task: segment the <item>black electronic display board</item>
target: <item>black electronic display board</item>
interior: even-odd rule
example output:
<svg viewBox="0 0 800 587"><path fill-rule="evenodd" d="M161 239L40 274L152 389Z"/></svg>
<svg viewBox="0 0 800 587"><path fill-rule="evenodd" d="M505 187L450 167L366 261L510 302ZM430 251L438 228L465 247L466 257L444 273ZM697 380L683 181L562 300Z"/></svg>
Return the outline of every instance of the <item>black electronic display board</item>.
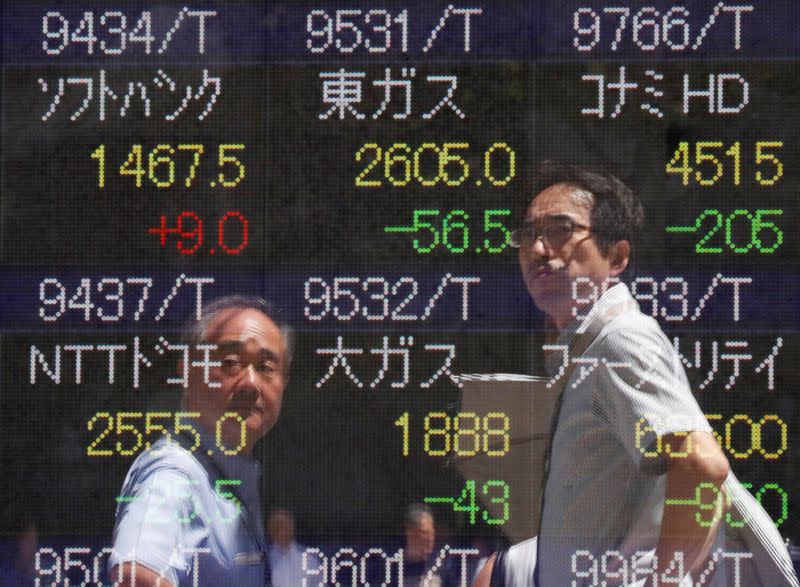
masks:
<svg viewBox="0 0 800 587"><path fill-rule="evenodd" d="M321 558L307 576L309 585L367 581L355 571L369 552L396 562L407 505L427 501L437 518L440 556L464 562L464 582L481 556L507 542L517 485L501 478L485 484L465 477L456 462L480 453L501 461L518 415L495 409L477 413L462 406L460 373L543 373L544 320L527 295L510 237L532 195L534 168L545 159L603 166L630 185L644 203L647 221L625 281L644 312L655 317L679 353L695 393L733 470L762 504L785 539L798 542L800 408L794 396L800 361L798 194L800 12L791 0L747 3L547 1L409 2L74 2L7 0L0 13L2 52L0 171L0 533L3 557L12 560L21 526L33 520L38 533L35 584L108 584L105 567L122 480L134 459L161 435L194 425L179 407L185 379L178 371L183 327L207 300L234 293L264 296L283 310L296 333L293 364L279 423L258 447L264 510L279 506L293 510L302 542ZM603 292L592 283L575 287L576 313Z"/></svg>

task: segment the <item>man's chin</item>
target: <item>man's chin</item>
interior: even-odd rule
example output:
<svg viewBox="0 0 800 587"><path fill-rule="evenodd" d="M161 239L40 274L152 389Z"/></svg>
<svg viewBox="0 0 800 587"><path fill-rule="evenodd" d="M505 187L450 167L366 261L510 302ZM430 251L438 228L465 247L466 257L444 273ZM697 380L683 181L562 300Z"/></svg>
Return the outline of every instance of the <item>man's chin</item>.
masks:
<svg viewBox="0 0 800 587"><path fill-rule="evenodd" d="M571 299L571 292L567 291L560 287L554 287L552 283L535 282L529 288L529 292L534 302L539 309L548 313L548 309L562 306Z"/></svg>
<svg viewBox="0 0 800 587"><path fill-rule="evenodd" d="M563 291L551 291L531 288L530 293L531 297L538 309L551 318L555 318L571 312L571 309L575 304L570 293L565 294Z"/></svg>
<svg viewBox="0 0 800 587"><path fill-rule="evenodd" d="M273 426L274 422L266 413L258 411L252 411L245 420L246 430L249 438L253 438L255 442L264 436Z"/></svg>

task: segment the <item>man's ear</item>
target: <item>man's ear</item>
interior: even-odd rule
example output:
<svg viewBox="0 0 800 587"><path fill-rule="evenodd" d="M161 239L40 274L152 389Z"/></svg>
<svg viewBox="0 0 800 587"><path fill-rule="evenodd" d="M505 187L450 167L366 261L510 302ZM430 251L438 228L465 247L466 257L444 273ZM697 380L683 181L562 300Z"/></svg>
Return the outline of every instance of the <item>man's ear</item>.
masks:
<svg viewBox="0 0 800 587"><path fill-rule="evenodd" d="M629 240L620 240L611 245L608 257L610 260L610 274L612 277L621 274L626 268L630 259L631 247Z"/></svg>

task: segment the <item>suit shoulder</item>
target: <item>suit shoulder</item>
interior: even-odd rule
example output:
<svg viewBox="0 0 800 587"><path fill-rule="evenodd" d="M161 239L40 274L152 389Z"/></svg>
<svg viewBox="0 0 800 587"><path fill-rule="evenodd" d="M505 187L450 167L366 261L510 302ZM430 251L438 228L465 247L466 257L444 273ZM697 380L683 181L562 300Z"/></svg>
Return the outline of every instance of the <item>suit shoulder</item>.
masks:
<svg viewBox="0 0 800 587"><path fill-rule="evenodd" d="M153 444L151 448L141 453L135 460L130 469L128 476L130 481L139 481L157 473L168 473L191 479L195 479L207 475L206 471L196 457L189 450L178 443L164 438Z"/></svg>

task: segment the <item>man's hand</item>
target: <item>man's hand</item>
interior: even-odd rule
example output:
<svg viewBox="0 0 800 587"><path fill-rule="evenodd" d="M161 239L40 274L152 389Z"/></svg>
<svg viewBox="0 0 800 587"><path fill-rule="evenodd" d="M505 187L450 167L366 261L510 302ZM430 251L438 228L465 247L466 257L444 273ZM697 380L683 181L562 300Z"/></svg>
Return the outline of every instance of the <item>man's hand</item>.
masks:
<svg viewBox="0 0 800 587"><path fill-rule="evenodd" d="M113 567L111 574L111 578L115 580L115 585L122 587L173 587L170 581L160 576L160 574L140 564L128 562L125 562L120 565Z"/></svg>
<svg viewBox="0 0 800 587"><path fill-rule="evenodd" d="M730 470L729 464L716 441L709 432L693 431L688 434L672 434L664 436L662 442L671 449L667 452L668 464L664 513L656 553L659 574L666 572L670 563L678 552L682 553L688 573L697 572L708 556L724 515L726 500L724 492L717 491L718 499L711 519L701 525L697 519L698 507L687 504L687 501L696 501L698 486L702 483L711 484L718 490L722 487Z"/></svg>

